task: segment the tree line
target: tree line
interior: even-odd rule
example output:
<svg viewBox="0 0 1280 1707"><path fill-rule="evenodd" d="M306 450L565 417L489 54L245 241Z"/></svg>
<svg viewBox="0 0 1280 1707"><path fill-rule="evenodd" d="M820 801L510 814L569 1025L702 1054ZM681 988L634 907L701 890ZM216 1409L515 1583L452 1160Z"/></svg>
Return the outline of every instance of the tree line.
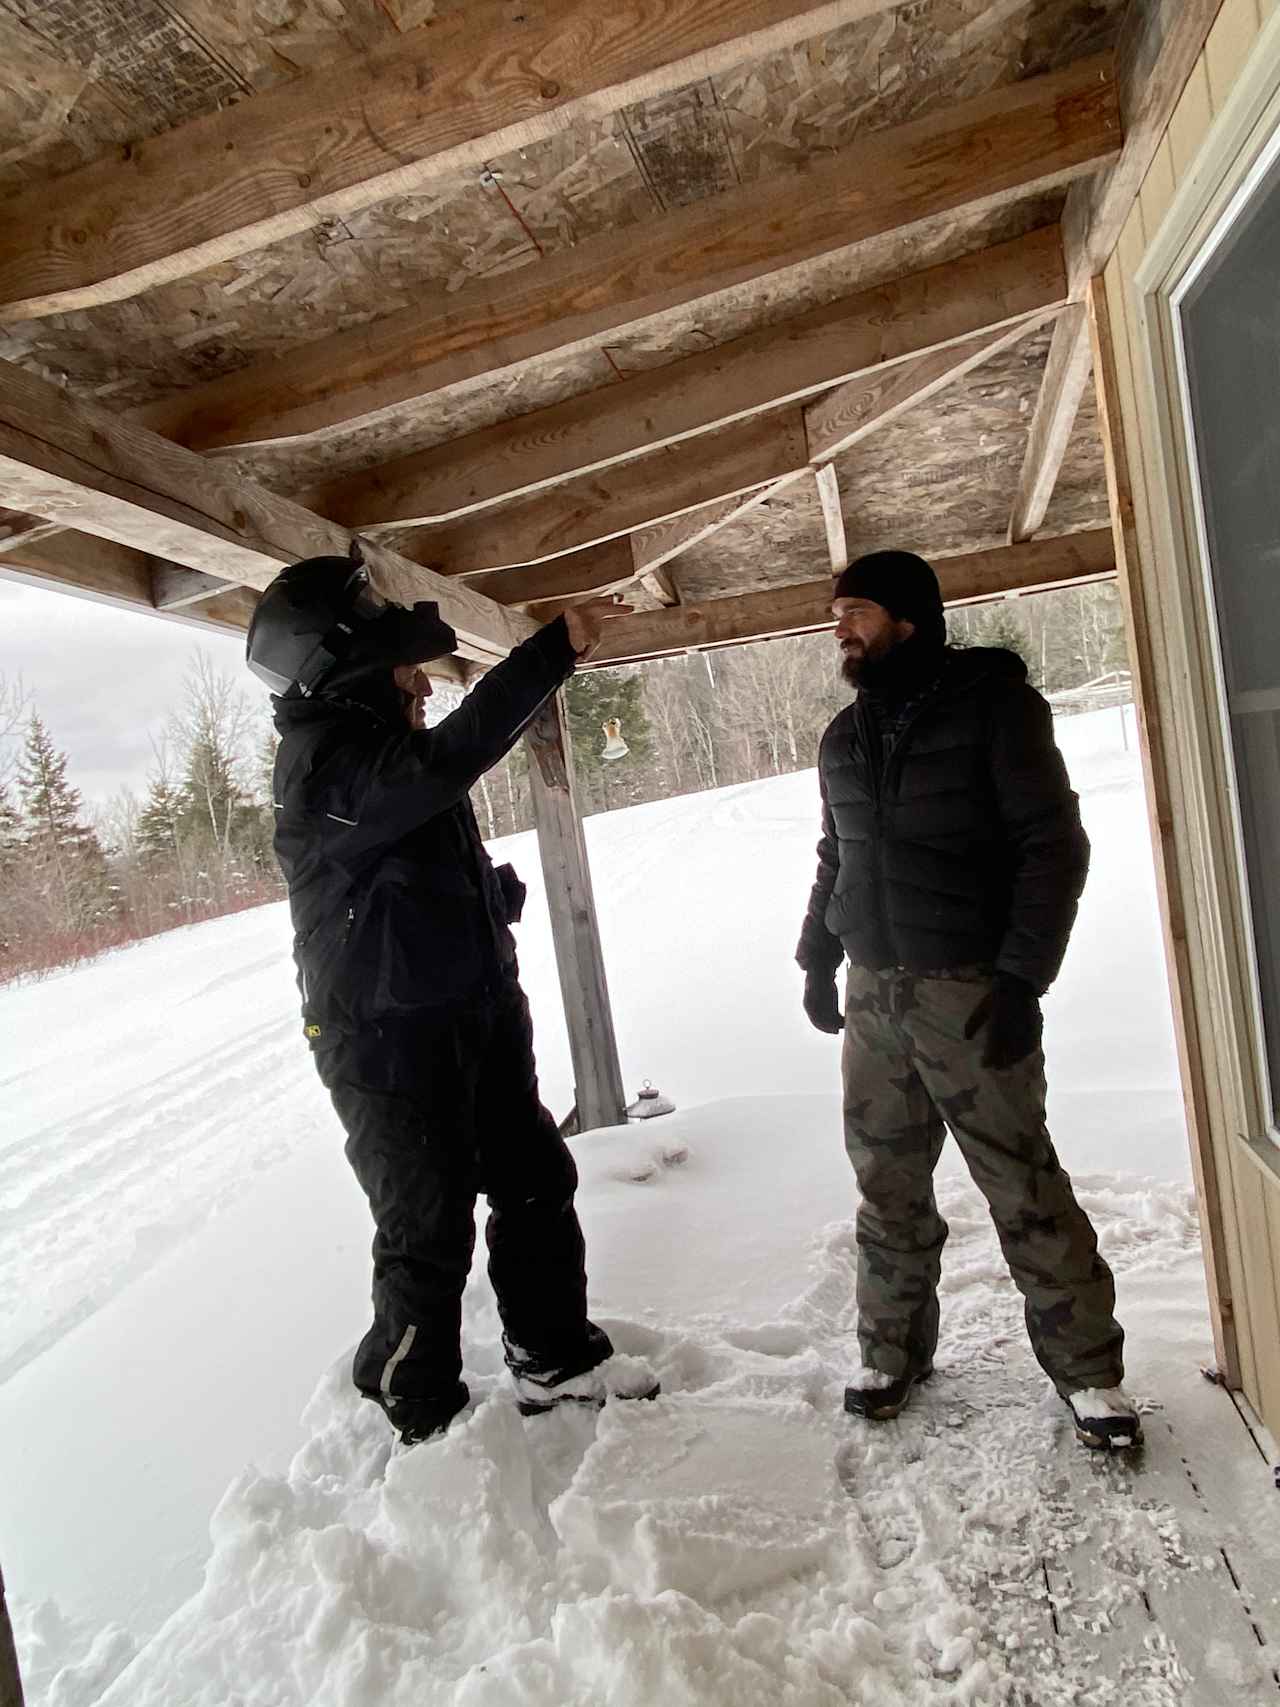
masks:
<svg viewBox="0 0 1280 1707"><path fill-rule="evenodd" d="M158 739L144 793L125 792L92 812L66 778L69 758L21 687L0 681L0 982L63 965L126 941L280 897L284 889L272 853L271 772L276 741L263 704L196 652L180 698ZM830 632L577 674L564 691L581 809L587 814L812 767L822 730L849 697ZM1032 681L1049 694L1081 685L1126 664L1121 607L1113 586L1095 585L952 610L947 620L954 644L1010 646L1025 658ZM478 782L471 798L486 839L531 828L533 820L524 743ZM605 722L616 718L626 753L606 758ZM446 688L432 701L436 715L446 714L459 694Z"/></svg>

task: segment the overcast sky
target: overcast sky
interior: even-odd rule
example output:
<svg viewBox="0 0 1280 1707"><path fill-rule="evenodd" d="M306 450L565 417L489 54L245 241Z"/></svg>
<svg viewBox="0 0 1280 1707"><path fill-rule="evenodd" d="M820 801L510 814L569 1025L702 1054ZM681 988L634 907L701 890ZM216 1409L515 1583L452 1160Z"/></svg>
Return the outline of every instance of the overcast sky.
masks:
<svg viewBox="0 0 1280 1707"><path fill-rule="evenodd" d="M153 762L152 738L160 735L182 691L183 679L198 649L206 651L218 669L242 680L247 700L267 699L266 692L243 667L243 636L219 633L77 597L0 581L0 676L10 685L19 677L57 747L69 755L69 780L82 791L86 804L102 806L123 787L143 794Z"/></svg>

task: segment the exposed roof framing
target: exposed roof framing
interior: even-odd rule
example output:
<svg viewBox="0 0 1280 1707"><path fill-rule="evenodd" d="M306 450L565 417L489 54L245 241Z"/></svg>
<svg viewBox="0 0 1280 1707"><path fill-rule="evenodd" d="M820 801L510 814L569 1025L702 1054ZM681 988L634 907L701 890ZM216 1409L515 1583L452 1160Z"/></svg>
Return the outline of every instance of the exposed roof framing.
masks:
<svg viewBox="0 0 1280 1707"><path fill-rule="evenodd" d="M795 401L926 350L950 346L979 332L992 338L1065 301L1066 286L1058 232L1052 227L856 295L605 388L308 491L302 501L337 520L360 526L456 517Z"/></svg>
<svg viewBox="0 0 1280 1707"><path fill-rule="evenodd" d="M1117 53L1119 93L1126 134L1120 158L1110 170L1073 186L1064 209L1063 230L1069 287L1080 301L1092 275L1104 269L1222 4L1220 0L1130 0ZM1032 537L1042 526L1062 464L1075 417L1093 368L1087 319L1082 309L1058 321L1009 524L1009 539L1016 542Z"/></svg>
<svg viewBox="0 0 1280 1707"><path fill-rule="evenodd" d="M734 598L717 599L658 612L637 613L609 623L603 644L592 660L592 668L707 647L819 630L831 625L831 580L826 579L771 588ZM1106 528L1056 539L1000 548L938 561L936 565L945 603L956 604L1111 577L1116 573L1112 532Z"/></svg>
<svg viewBox="0 0 1280 1707"><path fill-rule="evenodd" d="M819 6L802 0L545 0L518 10L504 0L476 0L385 45L186 124L17 198L0 241L0 318L15 320L115 301L396 196L420 190L447 174L546 138L585 115L598 116L860 17L887 10L891 0L839 0Z"/></svg>
<svg viewBox="0 0 1280 1707"><path fill-rule="evenodd" d="M6 362L0 365L0 480L7 495L35 514L233 582L261 588L287 563L309 555L346 554L352 537L348 531L194 453L117 418ZM438 598L442 616L458 630L461 652L482 660L502 656L534 626L526 619L457 582L449 582L379 546L365 552L380 585L393 596Z"/></svg>
<svg viewBox="0 0 1280 1707"><path fill-rule="evenodd" d="M203 450L322 431L384 412L454 383L499 370L725 288L968 207L990 207L1095 171L1115 158L1120 145L1119 117L1109 55L1008 86L855 143L835 156L718 195L618 233L606 234L528 267L465 287L447 299L319 340L146 409L139 418L166 435Z"/></svg>

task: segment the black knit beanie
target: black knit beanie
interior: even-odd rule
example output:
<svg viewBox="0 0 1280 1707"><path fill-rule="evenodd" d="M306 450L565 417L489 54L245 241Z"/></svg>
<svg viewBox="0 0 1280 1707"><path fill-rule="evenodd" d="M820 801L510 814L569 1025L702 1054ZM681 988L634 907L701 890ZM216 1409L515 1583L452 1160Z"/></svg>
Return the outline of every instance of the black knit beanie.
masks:
<svg viewBox="0 0 1280 1707"><path fill-rule="evenodd" d="M868 600L880 605L896 620L911 620L921 638L945 639L945 625L940 587L934 569L920 556L906 551L885 550L867 554L855 559L835 580L832 597Z"/></svg>

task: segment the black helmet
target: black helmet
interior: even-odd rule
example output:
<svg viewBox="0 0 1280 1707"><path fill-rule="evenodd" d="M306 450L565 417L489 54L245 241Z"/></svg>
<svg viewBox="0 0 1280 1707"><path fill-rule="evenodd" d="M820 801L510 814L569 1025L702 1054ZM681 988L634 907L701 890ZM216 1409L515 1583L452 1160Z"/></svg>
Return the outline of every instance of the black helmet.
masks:
<svg viewBox="0 0 1280 1707"><path fill-rule="evenodd" d="M350 557L327 556L305 559L284 569L261 595L249 627L246 645L247 666L276 695L311 695L340 661L370 668L425 662L456 650L456 633L439 618L436 602L419 602L410 609L388 603L372 586L356 547Z"/></svg>

